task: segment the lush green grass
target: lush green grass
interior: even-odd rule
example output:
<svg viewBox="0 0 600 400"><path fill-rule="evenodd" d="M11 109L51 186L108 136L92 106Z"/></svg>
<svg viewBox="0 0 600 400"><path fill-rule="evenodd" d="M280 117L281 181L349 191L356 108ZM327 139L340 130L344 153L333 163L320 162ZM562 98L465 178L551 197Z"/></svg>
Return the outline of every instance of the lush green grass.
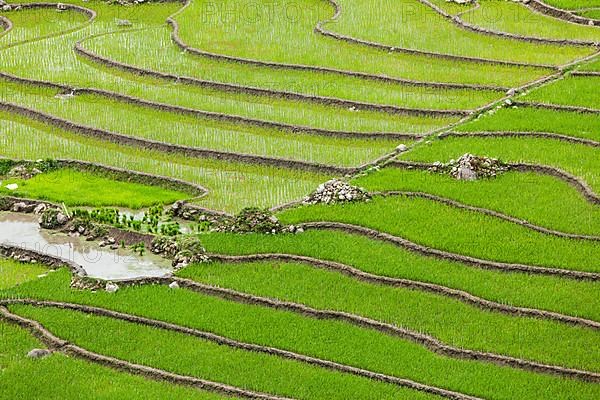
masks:
<svg viewBox="0 0 600 400"><path fill-rule="evenodd" d="M568 111L559 111L526 107L511 108L505 107L492 114L485 114L482 117L460 127L456 130L465 132L482 131L505 131L548 132L589 139L600 141L600 115L596 114L586 114Z"/></svg>
<svg viewBox="0 0 600 400"><path fill-rule="evenodd" d="M396 197L383 198L379 197L367 203L351 203L334 206L322 205L304 206L284 211L277 214L284 223L294 224L313 221L335 221L363 226L392 234L437 249L484 259L512 263L518 263L586 271L599 271L600 245L593 242L580 242L545 235L497 218L456 208L425 199Z"/></svg>
<svg viewBox="0 0 600 400"><path fill-rule="evenodd" d="M85 316L81 313L55 309L37 309L25 306L11 307L19 314L35 318L58 336L92 351L140 364L147 365L185 375L189 375L257 391L277 394L298 399L370 399L374 396L383 399L426 399L434 396L370 380L336 372L269 355L234 349L186 335L97 316Z"/></svg>
<svg viewBox="0 0 600 400"><path fill-rule="evenodd" d="M38 275L42 274L46 272L46 268L37 264L24 264L8 259L0 258L0 289L6 289L30 280L36 279Z"/></svg>
<svg viewBox="0 0 600 400"><path fill-rule="evenodd" d="M565 182L550 176L533 173L507 172L495 178L475 181L459 181L449 176L416 170L407 170L399 168L385 168L380 171L359 177L353 183L372 191L384 191L391 190L425 192L453 199L466 204L490 209L523 219L532 223L561 231L582 234L600 235L600 207L593 205L571 186ZM512 188L508 192L505 188Z"/></svg>
<svg viewBox="0 0 600 400"><path fill-rule="evenodd" d="M416 332L428 333L446 343L458 347L510 355L531 360L589 370L598 370L600 365L596 357L588 351L598 344L599 334L589 329L572 327L559 323L509 316L482 310L445 297L408 289L387 287L358 281L341 273L317 269L307 264L274 262L257 262L245 264L211 263L189 267L178 272L179 276L220 287L230 288L242 292L304 304L319 309L327 309L348 312L401 326Z"/></svg>
<svg viewBox="0 0 600 400"><path fill-rule="evenodd" d="M462 19L471 24L494 30L528 36L555 39L570 39L595 42L600 42L600 28L574 24L541 14L531 10L522 4L503 0L481 0L480 7L461 15Z"/></svg>
<svg viewBox="0 0 600 400"><path fill-rule="evenodd" d="M572 106L579 106L592 108L596 108L600 107L600 79L587 77L570 76L539 88L529 93L520 99L521 100ZM561 120L566 119L563 114L557 113Z"/></svg>
<svg viewBox="0 0 600 400"><path fill-rule="evenodd" d="M0 126L3 132L12 132L0 134L0 154L9 158L20 159L59 158L70 158L99 163L111 166L178 178L203 185L210 190L210 194L199 201L206 207L236 212L246 206L256 206L265 207L300 198L328 178L324 175L264 166L243 164L207 159L190 158L90 139L56 129L22 118L4 114L0 116Z"/></svg>
<svg viewBox="0 0 600 400"><path fill-rule="evenodd" d="M500 399L533 399L537 398L580 399L594 399L600 389L596 385L477 362L452 359L435 355L418 345L379 332L350 325L340 322L310 319L297 314L232 302L183 290L172 290L164 286L141 286L122 289L115 294L72 291L68 288L69 274L65 271L52 275L51 280L19 287L20 296L57 299L84 304L88 303L212 332L246 342L272 346L410 379L487 398ZM86 333L86 347L99 346L106 348L120 346L129 330L109 335L97 326ZM64 333L65 319L48 318L48 327L62 336L81 338L89 320L76 315ZM180 358L181 347L170 353L170 346L159 355L156 349L164 349L161 341L148 357ZM136 353L143 351L143 345L135 337L121 350L124 357L133 357L128 348L133 348ZM49 315L47 310L31 310L36 316ZM186 347L182 356L186 365L189 353ZM183 368L178 359L176 364ZM344 393L344 388L336 388Z"/></svg>
<svg viewBox="0 0 600 400"><path fill-rule="evenodd" d="M558 168L582 178L598 193L600 193L600 178L597 173L600 169L600 153L598 149L579 144L562 142L558 140L529 138L497 138L449 137L420 145L413 150L402 155L402 159L415 161L430 162L440 161L446 162L452 159L458 159L462 154L469 153L498 158L506 162L525 162L546 165Z"/></svg>
<svg viewBox="0 0 600 400"><path fill-rule="evenodd" d="M149 399L180 398L204 400L226 399L226 397L198 390L152 381L140 377L118 372L108 368L86 362L57 353L42 360L33 360L26 358L27 352L34 348L45 347L24 330L0 321L0 377L3 383L0 393L0 399L12 400L17 399L64 399L68 398L135 399Z"/></svg>
<svg viewBox="0 0 600 400"><path fill-rule="evenodd" d="M577 9L591 7L600 7L600 0L543 0L548 4L559 8L568 9Z"/></svg>
<svg viewBox="0 0 600 400"><path fill-rule="evenodd" d="M461 28L438 14L426 5L408 0L369 0L353 1L342 0L341 4L343 8L343 13L338 23L326 25L331 30L362 38L395 46L463 56L520 62L543 64L561 64L590 53L591 49L536 44L475 33ZM540 17L547 32L543 32L543 36L558 36L566 23L553 21L548 18ZM518 17L511 8L512 15L494 14L493 24L488 23L483 19L483 26L506 23L511 29L514 24L511 18ZM592 30L586 32L585 27L575 26L566 35L593 37ZM523 8L521 18L525 16L531 18L531 12ZM487 12L492 5L486 1L482 1L483 7ZM595 38L600 35L596 31Z"/></svg>
<svg viewBox="0 0 600 400"><path fill-rule="evenodd" d="M0 192L1 193L62 203L71 206L117 206L137 209L159 204L169 204L182 199L193 197L189 194L159 187L131 182L119 181L97 174L69 169L63 169L37 175L29 180L15 179L4 180ZM7 183L17 183L19 187L14 191L10 191L4 187Z"/></svg>
<svg viewBox="0 0 600 400"><path fill-rule="evenodd" d="M578 15L588 18L595 19L600 19L600 9L592 9L594 10L589 10L585 11L577 12Z"/></svg>
<svg viewBox="0 0 600 400"><path fill-rule="evenodd" d="M397 144L397 140L381 139L338 138L294 133L279 130L246 126L230 122L203 119L137 106L92 95L80 95L68 100L57 99L53 90L36 89L31 87L6 83L7 95L0 95L0 99L39 110L87 126L91 126L126 135L183 146L299 160L332 165L355 166L367 163L393 151Z"/></svg>
<svg viewBox="0 0 600 400"><path fill-rule="evenodd" d="M343 263L372 274L432 283L463 290L483 298L502 303L533 308L550 310L570 315L581 316L595 320L600 320L600 311L597 305L597 284L590 282L572 280L553 277L479 269L458 263L419 255L399 247L360 236L329 230L308 231L301 235L242 235L210 233L201 237L202 242L210 252L235 255L263 253L284 253L308 256Z"/></svg>

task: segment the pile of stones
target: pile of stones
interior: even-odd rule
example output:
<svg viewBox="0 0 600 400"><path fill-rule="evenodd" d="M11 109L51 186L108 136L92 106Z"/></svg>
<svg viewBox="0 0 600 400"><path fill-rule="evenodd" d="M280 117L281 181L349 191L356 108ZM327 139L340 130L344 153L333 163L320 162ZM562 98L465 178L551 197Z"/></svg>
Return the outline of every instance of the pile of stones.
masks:
<svg viewBox="0 0 600 400"><path fill-rule="evenodd" d="M448 163L444 164L440 162L436 162L433 166L428 169L432 172L448 174L458 180L468 180L466 181L495 177L499 174L508 170L508 166L497 159L493 158L473 156L472 154L466 153L457 160L452 160Z"/></svg>
<svg viewBox="0 0 600 400"><path fill-rule="evenodd" d="M154 254L159 254L172 259L172 266L177 270L182 268L192 263L200 263L208 261L208 257L205 249L198 238L191 236L186 236L174 238L172 237L158 236L152 241L151 250Z"/></svg>
<svg viewBox="0 0 600 400"><path fill-rule="evenodd" d="M213 229L214 231L240 233L250 233L273 234L282 233L286 231L286 227L283 226L277 218L271 211L253 207L249 208L245 208L231 219L227 221L224 221Z"/></svg>
<svg viewBox="0 0 600 400"><path fill-rule="evenodd" d="M183 219L189 221L205 222L210 225L222 225L232 218L225 214L220 214L213 212L208 212L196 206L189 204L184 201L178 201L173 204L168 212L171 216Z"/></svg>
<svg viewBox="0 0 600 400"><path fill-rule="evenodd" d="M320 185L315 191L304 199L303 204L317 204L319 203L330 204L359 201L369 201L370 199L369 193L360 188L351 185L341 180L334 179Z"/></svg>
<svg viewBox="0 0 600 400"><path fill-rule="evenodd" d="M41 227L47 229L56 229L64 226L71 220L68 216L60 210L56 208L46 208L41 214L39 221Z"/></svg>

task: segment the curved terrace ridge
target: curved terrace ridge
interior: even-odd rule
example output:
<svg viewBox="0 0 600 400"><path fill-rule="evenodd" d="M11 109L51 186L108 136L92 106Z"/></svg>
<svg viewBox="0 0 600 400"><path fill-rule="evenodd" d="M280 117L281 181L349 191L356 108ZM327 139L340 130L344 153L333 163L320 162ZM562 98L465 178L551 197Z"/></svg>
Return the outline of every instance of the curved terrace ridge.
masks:
<svg viewBox="0 0 600 400"><path fill-rule="evenodd" d="M60 3L45 3L36 2L32 3L21 3L11 4L12 7L18 7L21 9L55 8L56 8L60 5L66 9L84 14L88 17L87 21L72 28L57 32L13 43L0 47L0 51L6 49L40 41L51 38L65 35L79 31L92 24L97 17L97 13L94 10L84 7L67 3L64 4ZM0 24L2 24L1 20L5 17L0 17ZM12 22L10 26L12 29Z"/></svg>
<svg viewBox="0 0 600 400"><path fill-rule="evenodd" d="M420 85L422 82L385 76L338 69L327 67L277 62L272 62L215 53L189 46L179 35L179 23L174 19L176 15L182 12L191 4L191 0L186 0L183 8L167 19L167 23L172 27L171 39L181 49L191 54L214 59L235 62L243 64L268 67L279 69L299 70L331 73L393 83L398 83L410 85ZM334 14L331 19L318 22L314 28L315 32L338 40L360 45L364 45L382 50L409 54L422 55L436 58L499 65L556 69L558 67L547 65L513 62L453 55L406 48L395 47L367 41L336 33L322 28L326 23L336 21L341 14L341 6L334 0L327 0L334 8ZM464 88L483 89L490 87L478 85L465 85ZM456 88L455 84L435 83L447 88Z"/></svg>
<svg viewBox="0 0 600 400"><path fill-rule="evenodd" d="M9 103L0 102L0 109L9 112L16 114L66 130L81 135L108 141L119 144L133 146L148 149L153 149L168 153L174 153L196 158L207 158L252 164L264 165L337 175L352 174L365 166L353 167L343 167L275 157L271 157L215 150L171 144L147 139L142 139L105 130L77 124L65 119L60 118L28 108Z"/></svg>
<svg viewBox="0 0 600 400"><path fill-rule="evenodd" d="M221 121L231 122L261 128L270 128L293 133L306 134L328 137L384 139L421 139L425 134L394 132L360 132L331 130L299 125L281 123L270 121L250 118L231 114L213 112L152 101L111 91L101 89L82 87L81 88L47 81L18 77L9 73L0 72L0 78L5 79L12 82L59 90L75 95L80 94L93 94L109 99L145 107L159 111L164 111Z"/></svg>
<svg viewBox="0 0 600 400"><path fill-rule="evenodd" d="M324 230L336 230L367 237L396 245L413 252L427 256L431 256L445 260L457 261L477 268L503 271L520 272L543 275L556 276L578 280L583 280L596 281L600 280L600 273L571 270L538 266L516 263L507 263L481 259L474 257L444 251L415 243L406 239L373 229L361 226L337 222L324 221L310 222L296 224L306 230L311 229Z"/></svg>
<svg viewBox="0 0 600 400"><path fill-rule="evenodd" d="M575 14L567 10L561 9L550 5L541 0L530 0L524 4L529 8L533 10L549 16L567 21L573 23L585 25L590 26L600 26L600 20L581 16Z"/></svg>
<svg viewBox="0 0 600 400"><path fill-rule="evenodd" d="M600 43L593 41L588 41L569 39L552 39L528 36L489 29L468 23L459 17L461 15L453 16L428 0L418 0L418 1L434 10L436 12L452 22L457 26L463 29L482 34L513 39L526 42L564 45L583 46L592 46L598 48Z"/></svg>
<svg viewBox="0 0 600 400"><path fill-rule="evenodd" d="M346 312L330 310L324 310L312 308L306 305L253 295L225 288L217 287L182 278L158 278L132 281L133 285L142 282L168 284L176 281L180 287L212 296L216 296L224 299L243 303L263 306L279 310L290 311L314 318L342 321L361 327L372 329L408 340L421 345L433 352L445 356L459 359L483 361L502 366L508 366L533 372L551 374L591 382L600 382L600 374L592 372L539 363L493 353L470 350L458 348L444 344L434 337L419 333L390 324Z"/></svg>
<svg viewBox="0 0 600 400"><path fill-rule="evenodd" d="M369 273L342 263L305 256L300 255L276 253L264 253L241 255L212 254L208 254L210 260L232 263L250 263L258 261L267 261L300 262L314 267L338 272L361 281L392 287L399 287L426 292L451 298L484 310L489 310L515 316L520 316L557 321L572 325L580 326L596 330L600 329L600 322L549 311L525 307L518 307L492 301L476 296L466 291L455 289L440 285L407 279L395 278Z"/></svg>
<svg viewBox="0 0 600 400"><path fill-rule="evenodd" d="M518 62L466 56L462 56L402 47L393 46L381 43L358 38L329 30L324 27L326 24L337 21L341 15L342 11L341 5L335 0L325 0L331 4L335 11L334 16L328 20L318 22L315 28L315 32L334 39L346 42L382 50L389 52L394 52L421 55L441 59L481 63L495 65L545 68L549 69L558 70L559 67L552 65L529 63Z"/></svg>
<svg viewBox="0 0 600 400"><path fill-rule="evenodd" d="M284 397L257 392L185 375L181 375L155 368L129 362L92 352L61 339L54 335L39 323L33 320L27 319L12 313L5 306L0 306L0 318L30 331L51 349L60 352L80 358L94 363L110 367L114 369L150 378L156 380L207 390L231 396L238 396L246 399L269 400L295 400L288 397Z"/></svg>
<svg viewBox="0 0 600 400"><path fill-rule="evenodd" d="M558 168L539 164L523 163L508 163L507 166L512 170L524 172L533 172L552 176L562 180L573 187L589 202L593 204L600 204L600 196L594 192L592 188L582 179ZM407 169L408 168L414 168L423 170L427 170L435 165L432 163L427 163L397 160L393 160L385 163L385 166Z"/></svg>
<svg viewBox="0 0 600 400"><path fill-rule="evenodd" d="M600 147L600 142L594 140L576 137L560 134L547 132L523 131L522 132L516 131L489 131L467 132L447 131L437 136L441 138L446 137L530 137L552 139L566 142L582 144L593 147Z"/></svg>
<svg viewBox="0 0 600 400"><path fill-rule="evenodd" d="M229 338L211 333L166 322L114 311L102 308L62 302L42 301L27 299L0 301L2 305L20 304L38 307L49 307L81 312L90 315L101 316L175 332L199 338L232 348L276 356L340 372L358 376L416 390L438 395L444 398L462 400L474 400L479 398L460 393L404 379L351 366L304 355L276 348L237 341Z"/></svg>

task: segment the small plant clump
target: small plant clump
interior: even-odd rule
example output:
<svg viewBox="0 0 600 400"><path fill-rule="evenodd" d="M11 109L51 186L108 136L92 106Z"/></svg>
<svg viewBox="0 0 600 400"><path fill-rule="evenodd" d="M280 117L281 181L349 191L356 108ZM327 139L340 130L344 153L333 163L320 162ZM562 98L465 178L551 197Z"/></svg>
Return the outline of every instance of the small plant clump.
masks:
<svg viewBox="0 0 600 400"><path fill-rule="evenodd" d="M496 177L499 174L508 170L508 166L497 159L493 158L475 156L471 154L466 153L457 160L452 160L445 164L436 162L428 171L444 174L448 174L458 180L473 180Z"/></svg>

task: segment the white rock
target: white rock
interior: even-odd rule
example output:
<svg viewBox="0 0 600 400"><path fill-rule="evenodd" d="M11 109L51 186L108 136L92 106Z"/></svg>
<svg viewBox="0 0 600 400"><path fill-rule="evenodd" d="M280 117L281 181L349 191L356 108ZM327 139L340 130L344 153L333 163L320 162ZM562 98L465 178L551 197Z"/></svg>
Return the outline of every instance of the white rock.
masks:
<svg viewBox="0 0 600 400"><path fill-rule="evenodd" d="M114 293L118 291L119 290L119 286L111 282L108 282L105 287L105 291L109 293Z"/></svg>
<svg viewBox="0 0 600 400"><path fill-rule="evenodd" d="M174 289L178 289L180 287L178 283L175 281L170 284L169 283L169 288Z"/></svg>
<svg viewBox="0 0 600 400"><path fill-rule="evenodd" d="M46 349L34 349L30 351L29 351L27 355L28 358L39 359L44 358L50 355L52 353L48 350Z"/></svg>
<svg viewBox="0 0 600 400"><path fill-rule="evenodd" d="M7 184L5 187L9 190L13 191L19 188L18 184L12 183L14 184Z"/></svg>
<svg viewBox="0 0 600 400"><path fill-rule="evenodd" d="M407 150L407 146L405 144L401 144L396 147L396 152L403 152Z"/></svg>

